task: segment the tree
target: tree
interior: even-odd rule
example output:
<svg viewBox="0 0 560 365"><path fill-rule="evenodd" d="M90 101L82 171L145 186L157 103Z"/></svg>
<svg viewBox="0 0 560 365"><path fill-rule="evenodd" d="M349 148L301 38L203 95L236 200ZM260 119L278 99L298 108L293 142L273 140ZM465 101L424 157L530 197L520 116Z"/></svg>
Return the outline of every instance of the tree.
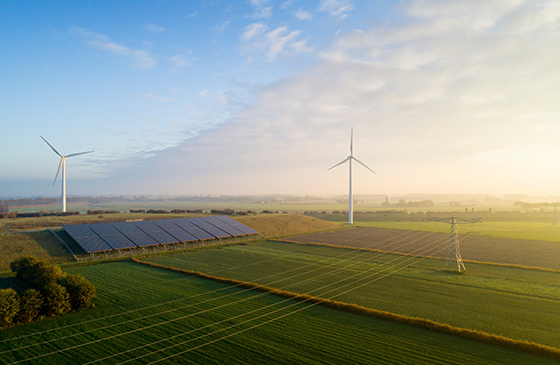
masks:
<svg viewBox="0 0 560 365"><path fill-rule="evenodd" d="M9 212L9 208L8 205L5 200L0 199L0 213L7 213Z"/></svg>
<svg viewBox="0 0 560 365"><path fill-rule="evenodd" d="M19 300L16 291L13 289L9 288L0 290L0 326L5 326L11 323L17 314L19 310Z"/></svg>
<svg viewBox="0 0 560 365"><path fill-rule="evenodd" d="M69 299L71 306L73 310L77 310L94 306L93 300L96 294L95 287L86 279L83 276L74 274L75 275L68 275L63 278L60 283L64 286L69 294Z"/></svg>
<svg viewBox="0 0 560 365"><path fill-rule="evenodd" d="M33 266L32 273L33 275L29 282L35 285L39 288L46 286L50 283L54 283L62 279L65 275L59 266L54 266L49 263L45 261L39 261Z"/></svg>
<svg viewBox="0 0 560 365"><path fill-rule="evenodd" d="M38 290L32 289L28 289L23 292L20 298L20 307L17 319L18 322L28 323L35 319L39 314L41 310L43 303L43 299L41 294Z"/></svg>
<svg viewBox="0 0 560 365"><path fill-rule="evenodd" d="M382 206L390 206L389 199L388 201L388 196L386 196L385 200L382 204Z"/></svg>
<svg viewBox="0 0 560 365"><path fill-rule="evenodd" d="M12 272L16 273L16 277L21 280L28 282L33 276L34 266L40 261L34 257L30 256L24 256L17 259L10 263L10 267Z"/></svg>
<svg viewBox="0 0 560 365"><path fill-rule="evenodd" d="M44 286L41 291L44 299L44 313L47 315L60 315L70 310L71 306L69 300L69 294L64 286L61 285L54 282L51 282Z"/></svg>

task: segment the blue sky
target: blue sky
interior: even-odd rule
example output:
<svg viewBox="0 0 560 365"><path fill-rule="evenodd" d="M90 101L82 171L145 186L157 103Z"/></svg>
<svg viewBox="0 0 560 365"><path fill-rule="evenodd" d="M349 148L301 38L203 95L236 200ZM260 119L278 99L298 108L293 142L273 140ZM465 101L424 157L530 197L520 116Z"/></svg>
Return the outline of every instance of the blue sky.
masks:
<svg viewBox="0 0 560 365"><path fill-rule="evenodd" d="M48 1L5 1L0 4L0 196L59 195L60 181L51 186L60 160L40 138L41 134L63 154L92 150L96 153L67 159L68 194L344 194L347 190L347 167L325 170L348 156L350 127L355 127L355 156L375 170L377 175L355 166L355 193L388 194L419 192L560 195L560 174L555 167L560 156L560 87L560 4L555 1L443 1L439 0L387 1L323 0L308 1Z"/></svg>

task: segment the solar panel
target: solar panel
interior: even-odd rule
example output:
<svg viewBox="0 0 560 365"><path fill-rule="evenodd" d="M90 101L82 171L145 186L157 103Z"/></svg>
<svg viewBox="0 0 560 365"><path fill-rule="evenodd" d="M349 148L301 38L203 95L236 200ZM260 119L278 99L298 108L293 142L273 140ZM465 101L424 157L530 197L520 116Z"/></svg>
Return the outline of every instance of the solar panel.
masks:
<svg viewBox="0 0 560 365"><path fill-rule="evenodd" d="M159 244L158 242L137 227L131 222L116 222L111 224L135 244L139 247L153 246Z"/></svg>
<svg viewBox="0 0 560 365"><path fill-rule="evenodd" d="M88 227L98 235L110 246L114 249L119 249L136 248L137 246L126 237L119 231L109 223L95 223L93 224L87 224L87 228Z"/></svg>
<svg viewBox="0 0 560 365"><path fill-rule="evenodd" d="M216 237L202 229L190 222L188 218L177 218L174 219L167 220L178 226L187 232L195 237L199 240L206 240L215 239Z"/></svg>
<svg viewBox="0 0 560 365"><path fill-rule="evenodd" d="M171 220L157 220L151 221L155 224L174 237L181 242L186 242L197 241L197 238L170 221Z"/></svg>
<svg viewBox="0 0 560 365"><path fill-rule="evenodd" d="M223 222L215 217L203 217L204 220L208 222L227 233L232 236L241 236L245 235L245 233L234 227L228 224Z"/></svg>
<svg viewBox="0 0 560 365"><path fill-rule="evenodd" d="M91 253L105 251L109 251L113 249L94 232L84 224L79 225L63 225L62 227L87 253Z"/></svg>
<svg viewBox="0 0 560 365"><path fill-rule="evenodd" d="M214 226L210 223L199 217L195 218L189 218L189 221L194 224L211 234L215 237L218 238L226 238L232 236L220 229Z"/></svg>
<svg viewBox="0 0 560 365"><path fill-rule="evenodd" d="M151 221L137 221L132 223L150 236L160 244L166 244L178 242L178 240L163 230Z"/></svg>
<svg viewBox="0 0 560 365"><path fill-rule="evenodd" d="M231 225L246 234L258 234L258 232L249 227L238 222L230 217L226 216L217 216L216 219L223 221L223 222Z"/></svg>

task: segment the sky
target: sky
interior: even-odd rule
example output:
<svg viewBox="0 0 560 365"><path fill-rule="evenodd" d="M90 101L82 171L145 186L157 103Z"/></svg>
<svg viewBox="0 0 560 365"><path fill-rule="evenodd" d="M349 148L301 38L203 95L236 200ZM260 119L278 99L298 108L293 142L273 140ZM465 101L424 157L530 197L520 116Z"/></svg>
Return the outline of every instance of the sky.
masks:
<svg viewBox="0 0 560 365"><path fill-rule="evenodd" d="M260 194L341 195L348 193L348 164L326 170L349 156L352 127L354 156L377 173L353 164L354 193L365 194L442 193L560 195L560 1L505 0L423 0L401 1L352 0L146 1L5 1L0 3L0 197L59 196L61 181L53 182L60 159L39 136L43 137L64 155L91 150L96 152L67 159L67 195L163 194L168 195L256 195Z"/></svg>

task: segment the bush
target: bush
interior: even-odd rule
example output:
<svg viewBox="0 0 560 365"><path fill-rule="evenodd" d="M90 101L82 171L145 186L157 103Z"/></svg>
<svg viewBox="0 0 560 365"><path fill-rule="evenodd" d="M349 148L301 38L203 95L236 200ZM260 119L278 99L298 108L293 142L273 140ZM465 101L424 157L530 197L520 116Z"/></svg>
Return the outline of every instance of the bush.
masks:
<svg viewBox="0 0 560 365"><path fill-rule="evenodd" d="M49 263L45 261L40 261L32 267L32 272L33 276L29 282L39 288L43 287L51 283L54 283L62 279L66 274L62 272L61 268L58 266L54 266Z"/></svg>
<svg viewBox="0 0 560 365"><path fill-rule="evenodd" d="M33 267L40 261L34 257L30 256L24 256L17 259L10 263L10 267L12 272L16 273L16 277L21 280L27 282L31 281L33 277Z"/></svg>
<svg viewBox="0 0 560 365"><path fill-rule="evenodd" d="M19 310L19 302L17 294L14 289L9 288L0 290L0 326L4 326L9 325L17 314Z"/></svg>
<svg viewBox="0 0 560 365"><path fill-rule="evenodd" d="M71 306L69 300L70 296L68 292L65 287L61 285L54 282L52 282L44 286L41 291L44 299L44 313L47 315L60 315L70 310Z"/></svg>
<svg viewBox="0 0 560 365"><path fill-rule="evenodd" d="M71 306L73 310L77 310L94 306L93 300L95 296L96 292L95 287L86 279L80 275L67 275L62 279L60 283L65 287L69 295L69 299Z"/></svg>
<svg viewBox="0 0 560 365"><path fill-rule="evenodd" d="M38 290L32 289L28 289L23 292L20 298L20 307L19 312L17 318L17 322L28 323L35 319L39 314L41 310L43 303L43 299L41 294Z"/></svg>

